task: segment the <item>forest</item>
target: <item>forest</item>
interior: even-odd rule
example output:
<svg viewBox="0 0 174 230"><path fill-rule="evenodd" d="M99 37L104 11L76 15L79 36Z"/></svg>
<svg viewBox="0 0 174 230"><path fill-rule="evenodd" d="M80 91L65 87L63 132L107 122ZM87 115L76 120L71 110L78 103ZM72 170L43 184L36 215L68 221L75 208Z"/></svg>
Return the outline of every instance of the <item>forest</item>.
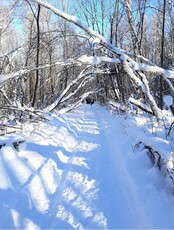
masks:
<svg viewBox="0 0 174 230"><path fill-rule="evenodd" d="M146 229L174 229L174 66L174 0L0 0L0 211L0 229Z"/></svg>
<svg viewBox="0 0 174 230"><path fill-rule="evenodd" d="M78 0L71 1L65 0L58 1L26 0L11 0L0 2L0 70L1 124L17 121L23 122L27 119L43 119L42 113L64 108L68 111L77 106L89 96L98 103L122 112L127 111L132 107L137 112L142 111L154 115L158 120L162 120L162 110L166 109L174 113L173 99L174 91L173 81L174 77L174 3L170 0Z"/></svg>

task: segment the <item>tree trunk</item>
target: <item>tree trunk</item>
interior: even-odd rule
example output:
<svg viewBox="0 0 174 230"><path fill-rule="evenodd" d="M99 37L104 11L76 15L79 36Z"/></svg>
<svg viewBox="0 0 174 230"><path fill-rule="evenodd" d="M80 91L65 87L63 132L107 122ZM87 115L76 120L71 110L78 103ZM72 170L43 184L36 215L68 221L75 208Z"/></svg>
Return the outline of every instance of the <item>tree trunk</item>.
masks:
<svg viewBox="0 0 174 230"><path fill-rule="evenodd" d="M164 50L165 34L165 22L166 6L166 0L164 0L163 5L163 17L162 32L161 47L161 66L163 69L164 65ZM163 88L164 84L163 82L163 78L164 77L160 76L160 108L163 109Z"/></svg>
<svg viewBox="0 0 174 230"><path fill-rule="evenodd" d="M132 0L126 0L124 1L125 3L126 12L127 16L129 25L130 29L130 30L132 41L134 56L135 60L137 59L138 51L138 40L134 26L133 20L132 7Z"/></svg>
<svg viewBox="0 0 174 230"><path fill-rule="evenodd" d="M36 67L39 67L39 60L40 44L40 27L39 23L40 19L40 8L41 8L39 4L38 3L38 8L36 20L37 26L37 43L36 58ZM34 90L33 94L32 107L34 107L35 106L37 93L39 81L39 69L36 69L36 77Z"/></svg>

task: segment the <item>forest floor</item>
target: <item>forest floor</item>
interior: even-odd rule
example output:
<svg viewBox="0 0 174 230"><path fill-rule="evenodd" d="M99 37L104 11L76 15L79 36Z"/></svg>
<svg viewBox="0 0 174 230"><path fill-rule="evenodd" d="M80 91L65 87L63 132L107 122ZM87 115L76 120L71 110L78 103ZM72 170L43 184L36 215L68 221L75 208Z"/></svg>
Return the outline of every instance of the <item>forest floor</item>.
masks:
<svg viewBox="0 0 174 230"><path fill-rule="evenodd" d="M86 229L93 228L174 228L174 198L172 186L159 169L153 165L143 147L138 145L139 141L144 140L167 152L171 151L170 143L162 138L159 129L159 135L152 133L152 127L147 117L126 115L118 115L109 113L106 108L95 105L83 105L73 111L61 115L55 112L48 117L50 121L33 124L25 124L22 131L13 135L8 135L0 137L0 144L4 147L0 148L0 228L29 229L82 228ZM12 143L20 141L24 140L16 150Z"/></svg>

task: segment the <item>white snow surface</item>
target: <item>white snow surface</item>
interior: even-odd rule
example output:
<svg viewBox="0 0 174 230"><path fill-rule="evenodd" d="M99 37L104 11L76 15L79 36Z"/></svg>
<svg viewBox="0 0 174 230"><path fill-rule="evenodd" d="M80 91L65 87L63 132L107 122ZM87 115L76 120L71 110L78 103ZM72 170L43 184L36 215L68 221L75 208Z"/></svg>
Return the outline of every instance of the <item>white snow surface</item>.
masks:
<svg viewBox="0 0 174 230"><path fill-rule="evenodd" d="M145 150L141 146L134 148L142 139L147 144L152 145L165 153L167 160L172 156L169 142L150 133L149 119L136 116L110 114L103 106L95 105L83 105L71 112L64 114L53 113L49 116L50 121L37 124L26 124L22 132L11 136L0 137L1 144L7 144L0 149L0 228L27 229L66 229L71 228L80 229L133 228L174 228L174 199L171 185L157 167L153 166ZM13 146L11 142L22 139L27 141L20 145L18 152Z"/></svg>
<svg viewBox="0 0 174 230"><path fill-rule="evenodd" d="M91 56L84 55L80 56L77 60L81 62L86 64L97 65L101 64L103 62L107 63L111 63L120 64L121 63L119 59L106 57L104 56Z"/></svg>
<svg viewBox="0 0 174 230"><path fill-rule="evenodd" d="M165 95L163 101L164 99L164 103L169 107L173 104L173 100L172 96L168 95Z"/></svg>

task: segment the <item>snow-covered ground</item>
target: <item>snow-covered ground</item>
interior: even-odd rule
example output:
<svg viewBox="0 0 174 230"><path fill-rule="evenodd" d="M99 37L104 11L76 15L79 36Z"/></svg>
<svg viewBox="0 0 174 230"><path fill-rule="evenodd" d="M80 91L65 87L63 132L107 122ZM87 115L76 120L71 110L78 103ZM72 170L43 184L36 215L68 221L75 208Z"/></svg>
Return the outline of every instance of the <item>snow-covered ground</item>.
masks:
<svg viewBox="0 0 174 230"><path fill-rule="evenodd" d="M137 145L141 140L153 144L162 151L170 155L171 147L168 141L164 141L160 136L152 135L149 131L153 129L147 119L137 116L115 115L110 114L105 108L98 105L83 105L74 111L61 115L54 113L49 117L50 121L37 124L25 124L22 133L11 136L5 136L0 138L1 147L0 152L0 228L48 229L53 228L163 228L174 228L174 198L172 194L172 186L157 167L153 166L146 152L142 147ZM21 140L26 140L20 144L17 151L11 143Z"/></svg>

